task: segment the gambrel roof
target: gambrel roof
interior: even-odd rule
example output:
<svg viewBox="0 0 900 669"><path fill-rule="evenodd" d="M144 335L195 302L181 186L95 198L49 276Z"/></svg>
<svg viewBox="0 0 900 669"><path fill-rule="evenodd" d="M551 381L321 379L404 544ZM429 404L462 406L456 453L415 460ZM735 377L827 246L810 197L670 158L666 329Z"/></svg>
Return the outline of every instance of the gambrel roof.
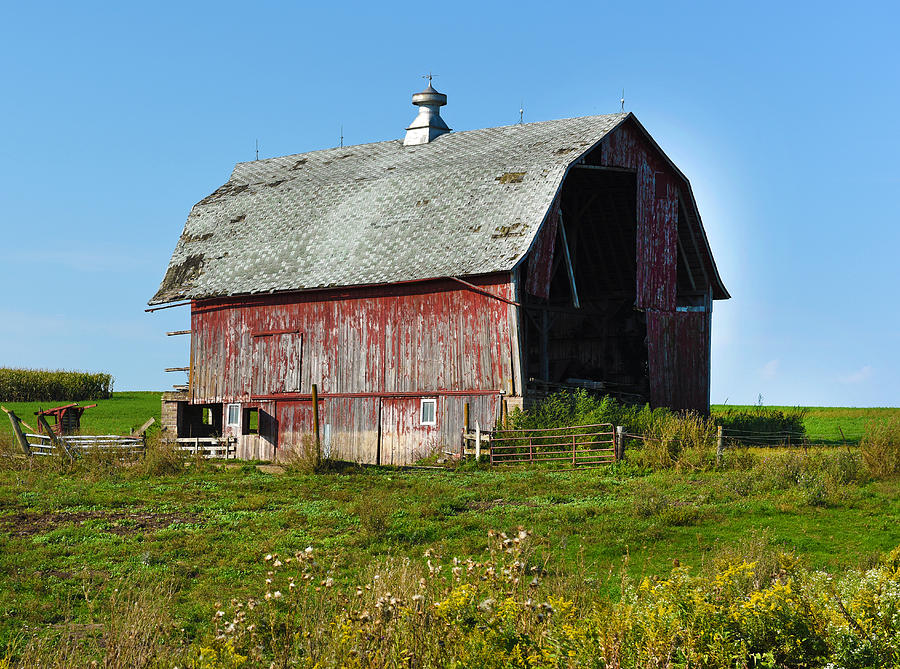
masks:
<svg viewBox="0 0 900 669"><path fill-rule="evenodd" d="M386 283L511 271L528 251L571 165L632 114L622 113L448 133L426 144L406 146L399 140L350 146L237 164L228 182L192 208L159 289L149 304L221 296Z"/></svg>

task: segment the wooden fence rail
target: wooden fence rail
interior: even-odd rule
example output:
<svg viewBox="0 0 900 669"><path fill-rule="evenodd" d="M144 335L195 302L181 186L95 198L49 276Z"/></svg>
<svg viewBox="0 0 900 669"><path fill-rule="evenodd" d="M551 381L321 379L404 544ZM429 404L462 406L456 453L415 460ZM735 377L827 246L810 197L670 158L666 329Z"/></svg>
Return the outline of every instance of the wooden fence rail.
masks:
<svg viewBox="0 0 900 669"><path fill-rule="evenodd" d="M71 457L78 453L93 450L112 452L129 457L138 457L144 454L145 448L143 437L137 437L114 435L86 435L52 436L27 433L23 435L28 444L30 454L42 456L53 455L63 452Z"/></svg>
<svg viewBox="0 0 900 669"><path fill-rule="evenodd" d="M236 459L236 439L232 437L226 438L209 437L207 438L180 438L176 439L176 449L184 453L207 459Z"/></svg>

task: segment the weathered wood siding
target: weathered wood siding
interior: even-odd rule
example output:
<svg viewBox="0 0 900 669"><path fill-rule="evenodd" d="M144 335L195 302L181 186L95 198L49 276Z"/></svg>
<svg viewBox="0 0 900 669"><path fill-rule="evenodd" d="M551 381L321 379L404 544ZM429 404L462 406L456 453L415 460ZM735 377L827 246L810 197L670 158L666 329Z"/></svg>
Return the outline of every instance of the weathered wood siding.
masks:
<svg viewBox="0 0 900 669"><path fill-rule="evenodd" d="M656 406L668 406L674 409L687 409L703 412L708 411L710 374L709 343L710 313L694 311L689 312L679 311L670 312L650 311L647 315L648 338L654 345L650 347L651 403Z"/></svg>
<svg viewBox="0 0 900 669"><path fill-rule="evenodd" d="M361 462L377 462L400 464L411 462L440 445L455 447L462 423L462 404L469 400L475 416L486 426L492 424L497 412L500 392L506 390L514 377L515 338L511 332L509 304L450 280L386 286L198 301L192 305L191 398L192 403L242 403L243 407L270 402L277 447L299 445L312 428L311 402L308 395L314 382L322 399L320 424L327 425L332 457ZM471 279L481 289L510 301L514 295L508 274ZM419 400L433 397L438 399L437 426L420 425Z"/></svg>
<svg viewBox="0 0 900 669"><path fill-rule="evenodd" d="M637 184L636 221L637 228L636 243L637 277L635 306L647 312L648 349L651 401L652 405L709 412L709 337L711 318L710 308L703 312L677 312L678 205L680 190L683 196L689 188L680 175L672 169L660 153L632 123L625 123L603 141L601 147L601 161L603 165L636 170Z"/></svg>
<svg viewBox="0 0 900 669"><path fill-rule="evenodd" d="M624 124L602 141L601 160L605 166L629 168L637 171L636 236L637 278L636 293L636 306L643 309L674 310L676 303L677 220L678 206L676 176L672 174L666 162L646 140L641 133L628 124Z"/></svg>

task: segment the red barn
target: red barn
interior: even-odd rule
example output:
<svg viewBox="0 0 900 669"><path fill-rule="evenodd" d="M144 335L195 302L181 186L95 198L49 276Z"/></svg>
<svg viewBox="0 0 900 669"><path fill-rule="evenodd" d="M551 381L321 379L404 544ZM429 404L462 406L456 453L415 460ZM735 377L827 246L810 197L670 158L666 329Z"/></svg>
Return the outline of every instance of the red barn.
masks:
<svg viewBox="0 0 900 669"><path fill-rule="evenodd" d="M334 458L370 463L406 464L444 446L457 449L465 403L483 427L495 423L502 401L519 405L558 387L585 387L660 406L709 411L711 302L729 297L716 268L689 183L630 112L451 133L438 112L447 98L430 87L412 99L421 108L405 139L330 149L238 164L226 184L193 206L152 306L189 300L191 308L190 374L186 395L174 398L179 436L237 436L239 457L275 459L312 430L311 385L317 384L325 450Z"/></svg>

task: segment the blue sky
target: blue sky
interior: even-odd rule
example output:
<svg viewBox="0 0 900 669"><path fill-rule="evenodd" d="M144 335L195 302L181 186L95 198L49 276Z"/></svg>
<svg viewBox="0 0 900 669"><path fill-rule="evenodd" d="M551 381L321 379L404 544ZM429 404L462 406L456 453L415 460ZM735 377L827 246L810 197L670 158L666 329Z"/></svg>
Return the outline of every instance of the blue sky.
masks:
<svg viewBox="0 0 900 669"><path fill-rule="evenodd" d="M252 159L258 138L261 158L337 146L341 125L347 145L401 137L414 112L410 99L429 69L450 101L443 114L455 131L515 123L523 101L526 122L617 111L623 87L628 111L633 111L690 180L723 278L734 299L714 305L712 400L817 405L898 406L900 402L900 310L898 306L900 230L900 41L897 3L605 3L315 3L5 3L0 30L2 63L0 194L3 251L0 266L0 365L105 370L117 377L116 389L166 389L175 379L162 368L187 364L186 340L163 333L188 327L186 308L144 314L145 301L155 292L191 205L226 181L235 162Z"/></svg>

